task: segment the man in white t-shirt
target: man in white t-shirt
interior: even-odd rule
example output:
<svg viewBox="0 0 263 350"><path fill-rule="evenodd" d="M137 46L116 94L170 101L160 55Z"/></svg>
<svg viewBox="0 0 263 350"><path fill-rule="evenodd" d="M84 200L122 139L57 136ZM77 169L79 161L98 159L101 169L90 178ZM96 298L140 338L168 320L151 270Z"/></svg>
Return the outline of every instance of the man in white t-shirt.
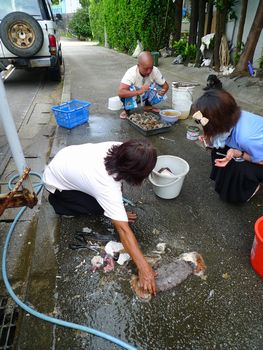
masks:
<svg viewBox="0 0 263 350"><path fill-rule="evenodd" d="M145 92L149 91L151 84L156 83L158 88L158 95L161 96L165 95L169 88L168 84L157 67L153 66L154 62L151 52L145 51L138 56L138 64L128 69L121 81L119 87L118 91L118 95L125 104L124 99L141 97ZM144 102L145 103L144 110L147 111L159 112L159 109L152 106L153 104L146 99ZM119 117L126 119L128 114L124 104L124 110Z"/></svg>
<svg viewBox="0 0 263 350"><path fill-rule="evenodd" d="M59 151L53 159L46 167L43 176L43 181L46 188L49 192L49 201L57 214L64 215L74 215L103 214L111 219L119 235L121 241L125 249L130 255L137 267L139 272L140 282L144 289L152 294L156 295L155 273L151 266L146 261L139 247L138 243L132 230L129 225L129 222L134 222L138 216L134 213L130 212L126 212L123 202L122 191L122 182L125 181L131 185L140 185L148 176L156 164L157 156L156 149L146 140L143 139L139 140L130 140L123 143L119 142L105 142L93 144L89 143L85 144L68 146Z"/></svg>

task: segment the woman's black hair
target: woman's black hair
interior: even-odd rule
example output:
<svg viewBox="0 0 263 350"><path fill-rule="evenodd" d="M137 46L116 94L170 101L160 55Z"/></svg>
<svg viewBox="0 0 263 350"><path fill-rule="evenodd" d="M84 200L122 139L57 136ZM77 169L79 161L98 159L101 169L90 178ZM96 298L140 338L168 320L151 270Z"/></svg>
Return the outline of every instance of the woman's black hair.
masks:
<svg viewBox="0 0 263 350"><path fill-rule="evenodd" d="M104 160L105 167L109 175L113 175L114 179L117 181L124 180L128 183L132 185L140 185L144 179L148 177L155 165L157 160L157 154L156 150L150 142L146 140L142 139L138 140L134 139L135 140L129 140L125 142L120 145L113 145L109 150Z"/></svg>
<svg viewBox="0 0 263 350"><path fill-rule="evenodd" d="M211 89L204 93L201 97L196 100L191 109L191 114L197 111L201 111L204 117L208 118L209 122L204 126L203 125L204 134L209 137L212 137L222 133L227 132L236 124L240 116L240 108L231 94L224 90Z"/></svg>

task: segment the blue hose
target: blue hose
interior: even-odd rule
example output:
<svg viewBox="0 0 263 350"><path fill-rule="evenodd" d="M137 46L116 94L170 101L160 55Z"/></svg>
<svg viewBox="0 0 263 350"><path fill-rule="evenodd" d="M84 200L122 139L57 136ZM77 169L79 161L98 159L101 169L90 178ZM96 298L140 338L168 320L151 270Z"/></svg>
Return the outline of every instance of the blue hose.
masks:
<svg viewBox="0 0 263 350"><path fill-rule="evenodd" d="M119 339L112 336L108 334L89 327L77 324L52 317L46 315L35 310L22 302L14 292L9 282L7 274L6 266L6 262L9 244L14 230L17 223L20 218L25 211L27 207L22 207L16 216L7 234L3 250L2 259L2 274L4 283L7 290L10 295L17 305L27 312L40 319L54 324L86 332L105 339L111 342L120 346L125 349L132 350L137 350L136 348ZM16 175L10 179L9 184L9 188L11 188L13 180L18 176ZM39 183L37 186L37 194L39 193L43 185ZM41 176L37 173L30 172L30 175L38 176L41 180Z"/></svg>

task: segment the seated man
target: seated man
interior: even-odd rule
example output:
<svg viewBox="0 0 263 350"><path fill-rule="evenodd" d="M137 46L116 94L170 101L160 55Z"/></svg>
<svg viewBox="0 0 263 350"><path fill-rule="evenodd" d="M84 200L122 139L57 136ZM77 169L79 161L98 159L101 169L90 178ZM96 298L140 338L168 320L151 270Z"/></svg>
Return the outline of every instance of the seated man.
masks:
<svg viewBox="0 0 263 350"><path fill-rule="evenodd" d="M128 69L122 79L118 90L118 94L124 104L124 110L119 117L126 119L128 114L126 111L135 107L131 106L131 107L125 102L130 98L136 98L142 96L142 100L144 103L144 110L147 111L159 112L159 108L154 108L152 105L156 103L155 99L150 101L145 93L150 90L150 88L153 84L153 83L157 84L157 89L154 89L159 96L164 96L167 91L168 91L169 87L168 83L166 82L161 73L157 67L153 66L154 61L152 56L150 52L144 51L139 55L138 60L138 64Z"/></svg>

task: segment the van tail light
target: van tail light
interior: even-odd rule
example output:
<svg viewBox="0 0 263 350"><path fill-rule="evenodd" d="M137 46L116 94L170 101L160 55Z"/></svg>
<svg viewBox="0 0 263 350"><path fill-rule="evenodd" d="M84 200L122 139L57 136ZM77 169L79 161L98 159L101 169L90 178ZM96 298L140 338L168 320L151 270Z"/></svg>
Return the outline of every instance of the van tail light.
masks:
<svg viewBox="0 0 263 350"><path fill-rule="evenodd" d="M51 54L52 55L56 56L57 52L56 41L56 37L53 35L49 34L48 36L49 42L49 50Z"/></svg>

